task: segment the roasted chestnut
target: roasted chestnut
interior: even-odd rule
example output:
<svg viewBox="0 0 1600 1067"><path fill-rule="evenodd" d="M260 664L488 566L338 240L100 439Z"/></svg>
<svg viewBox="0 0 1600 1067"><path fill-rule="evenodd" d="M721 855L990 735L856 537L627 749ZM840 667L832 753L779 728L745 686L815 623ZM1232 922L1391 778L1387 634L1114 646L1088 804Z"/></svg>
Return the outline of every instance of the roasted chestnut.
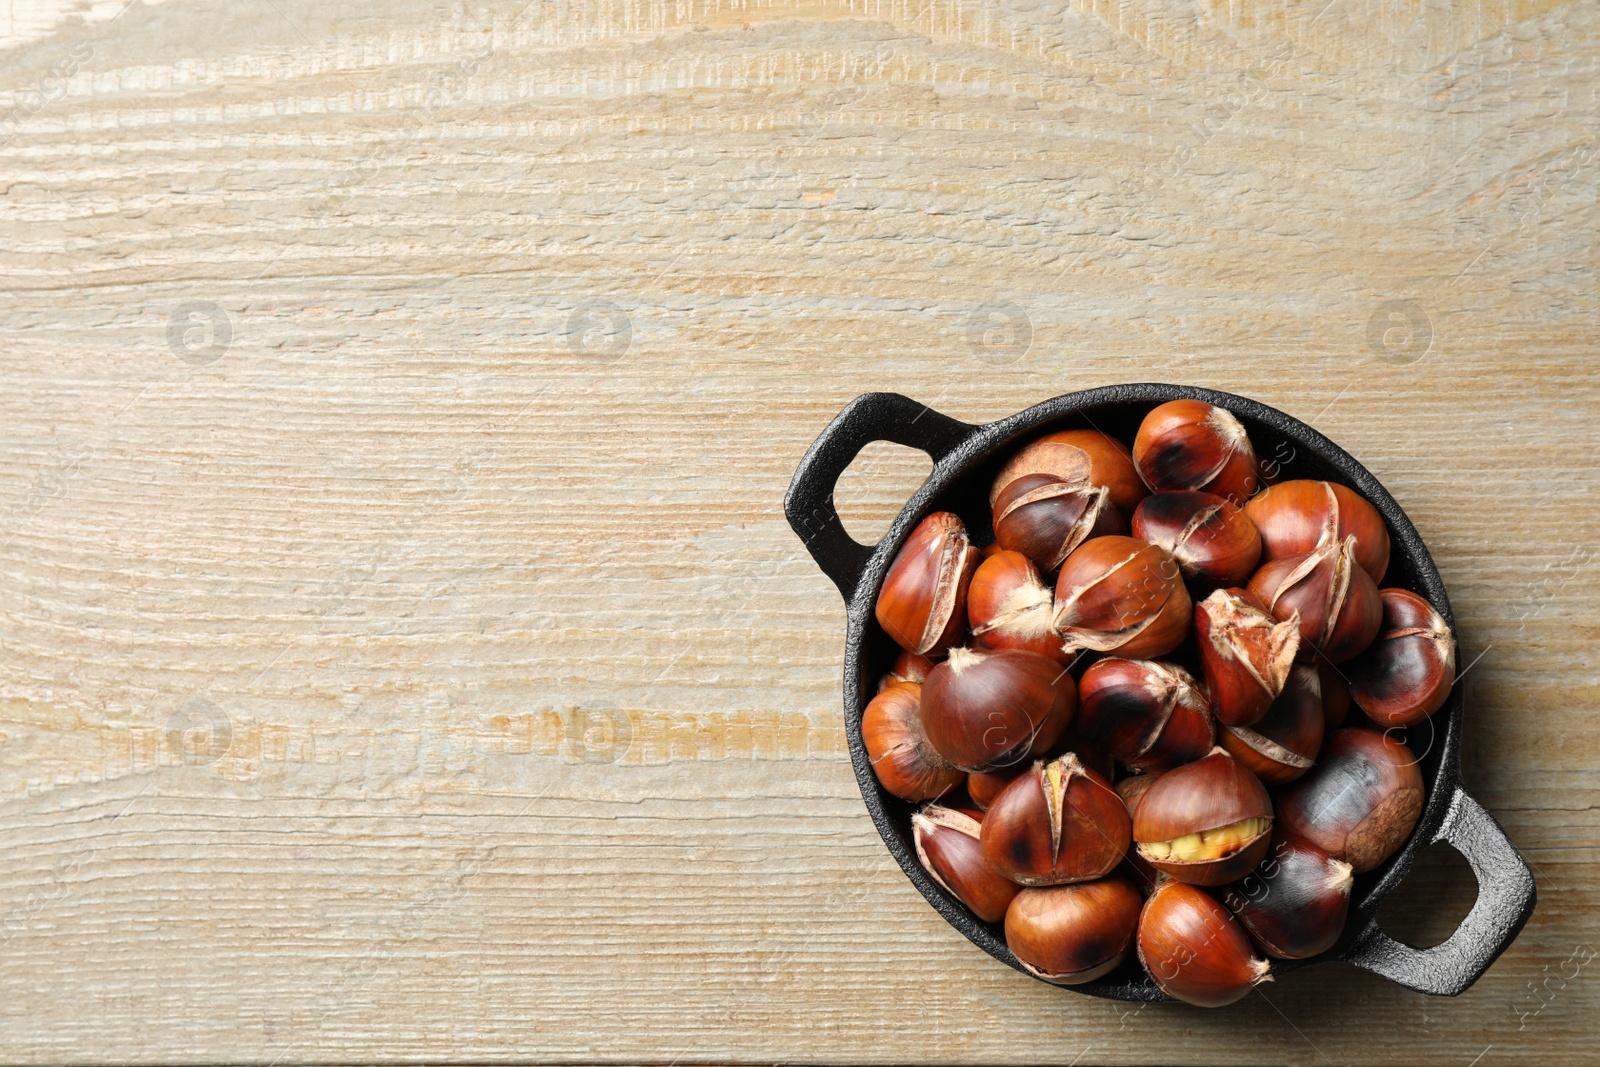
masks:
<svg viewBox="0 0 1600 1067"><path fill-rule="evenodd" d="M1286 683L1289 671L1300 646L1299 618L1293 617L1280 622L1269 615L1255 595L1239 589L1216 590L1194 608L1194 623L1201 664L1217 718L1225 724L1247 726L1263 717Z"/></svg>
<svg viewBox="0 0 1600 1067"><path fill-rule="evenodd" d="M934 668L923 685L921 697L922 720L930 743L946 760L965 771L989 771L1006 767L1048 750L1068 724L1076 705L1076 686L1062 664L1036 653L1013 649L987 652L958 648Z"/></svg>
<svg viewBox="0 0 1600 1067"><path fill-rule="evenodd" d="M1303 838L1280 831L1264 859L1251 874L1229 887L1222 899L1254 939L1269 955L1286 959L1307 958L1328 950L1337 942L1345 924L1353 881L1352 867Z"/></svg>
<svg viewBox="0 0 1600 1067"><path fill-rule="evenodd" d="M1164 549L1129 537L1105 536L1087 541L1064 560L1056 585L1054 626L1063 636L1063 649L1068 652L1089 649L1134 658L1149 658L1169 653L1182 642L1188 631L1192 604L1175 561Z"/></svg>
<svg viewBox="0 0 1600 1067"><path fill-rule="evenodd" d="M1284 688L1263 718L1250 726L1223 725L1219 741L1240 763L1268 785L1280 785L1298 778L1313 766L1323 738L1325 724L1319 675L1316 668L1298 663L1291 670Z"/></svg>
<svg viewBox="0 0 1600 1067"><path fill-rule="evenodd" d="M1200 400L1182 399L1161 404L1146 415L1136 434L1132 452L1135 466L1144 483L1154 492L1200 490L1220 496L1241 507L1258 489L1260 467L1245 429L1231 412Z"/></svg>
<svg viewBox="0 0 1600 1067"><path fill-rule="evenodd" d="M1053 624L1053 596L1051 588L1044 583L1035 564L1023 554L1013 551L1002 551L981 562L974 574L969 587L967 609L974 645L985 650L1024 649L1064 662L1070 658L1063 650Z"/></svg>
<svg viewBox="0 0 1600 1067"><path fill-rule="evenodd" d="M1143 901L1140 892L1126 876L1115 873L1098 880L1066 885L1022 889L1011 902L1005 916L1006 941L1012 952L1029 972L1054 984L1071 985L1084 983L1107 974L1119 965L1132 947Z"/></svg>
<svg viewBox="0 0 1600 1067"><path fill-rule="evenodd" d="M1326 741L1314 769L1280 793L1276 809L1280 828L1313 842L1335 858L1349 863L1357 875L1375 869L1402 846L1420 818L1424 796L1422 776L1410 748L1385 734L1361 728L1338 729Z"/></svg>
<svg viewBox="0 0 1600 1067"><path fill-rule="evenodd" d="M1379 634L1373 645L1349 666L1350 691L1355 703L1377 724L1385 727L1406 726L1423 720L1438 711L1447 700L1455 679L1456 655L1454 639L1442 616L1423 597L1400 588L1379 590L1384 612Z"/></svg>
<svg viewBox="0 0 1600 1067"><path fill-rule="evenodd" d="M980 822L967 813L938 805L932 805L912 815L914 847L922 866L938 884L972 910L983 922L1001 922L1020 887L994 871L983 857L980 841Z"/></svg>
<svg viewBox="0 0 1600 1067"><path fill-rule="evenodd" d="M1089 666L1080 680L1076 729L1089 740L1102 746L1114 757L1135 770L1158 773L1204 756L1215 744L1215 730L1209 700L1197 681L1180 667L1158 661L1105 658Z"/></svg>
<svg viewBox="0 0 1600 1067"><path fill-rule="evenodd" d="M1132 536L1167 549L1188 577L1213 585L1232 586L1244 583L1256 569L1261 553L1261 538L1253 523L1236 505L1215 494L1196 491L1158 492L1142 500L1131 519Z"/></svg>
<svg viewBox="0 0 1600 1067"><path fill-rule="evenodd" d="M969 581L980 559L960 518L950 512L935 512L918 524L891 563L876 602L875 613L880 626L904 649L919 654L939 654L961 637L966 621L966 599Z"/></svg>
<svg viewBox="0 0 1600 1067"><path fill-rule="evenodd" d="M880 692L896 682L923 682L933 666L933 662L928 657L906 651L902 648L887 674L880 679L878 688Z"/></svg>
<svg viewBox="0 0 1600 1067"><path fill-rule="evenodd" d="M1141 911L1136 939L1138 959L1160 989L1171 997L1202 1007L1219 1007L1238 1001L1259 983L1270 980L1270 963L1256 956L1249 937L1228 910L1202 889L1177 881L1165 881L1156 887Z"/></svg>
<svg viewBox="0 0 1600 1067"><path fill-rule="evenodd" d="M1110 502L1108 488L1081 482L1068 482L1050 474L1026 474L1012 480L997 496L992 513L997 542L1005 549L1022 553L1047 571L1054 571L1071 551L1090 537L1127 533L1126 519Z"/></svg>
<svg viewBox="0 0 1600 1067"><path fill-rule="evenodd" d="M1382 619L1382 600L1370 576L1356 563L1353 554L1355 539L1348 536L1343 542L1329 540L1307 554L1274 559L1263 565L1247 586L1273 616L1283 621L1298 616L1301 638L1299 658L1308 662L1317 653L1333 664L1343 663L1364 651L1377 635Z"/></svg>
<svg viewBox="0 0 1600 1067"><path fill-rule="evenodd" d="M1256 777L1219 746L1204 758L1163 773L1138 801L1133 820L1133 837L1140 855L1156 869L1180 881L1214 887L1238 879L1253 868L1268 848L1274 808L1266 791Z"/></svg>
<svg viewBox="0 0 1600 1067"><path fill-rule="evenodd" d="M1148 492L1136 471L1128 447L1117 440L1096 430L1068 430L1051 433L1032 441L1009 460L996 477L988 497L992 508L1000 493L1014 480L1024 475L1040 473L1053 475L1069 483L1107 487L1111 502L1126 518Z"/></svg>
<svg viewBox="0 0 1600 1067"><path fill-rule="evenodd" d="M1326 542L1342 542L1348 537L1356 537L1355 560L1375 583L1383 580L1390 554L1390 538L1378 509L1356 492L1336 483L1311 480L1291 480L1272 486L1248 501L1243 510L1260 531L1264 561L1306 554Z"/></svg>
<svg viewBox="0 0 1600 1067"><path fill-rule="evenodd" d="M985 857L996 871L1022 885L1049 885L1086 881L1104 876L1118 865L1130 840L1128 815L1122 800L1103 777L1082 765L1075 754L1069 752L1056 760L1038 763L1006 787L992 802L983 819L981 838Z"/></svg>
<svg viewBox="0 0 1600 1067"><path fill-rule="evenodd" d="M877 778L887 791L902 799L914 802L937 798L959 787L967 776L938 753L927 739L919 709L922 686L912 681L892 684L875 696L864 709L861 723L862 737Z"/></svg>

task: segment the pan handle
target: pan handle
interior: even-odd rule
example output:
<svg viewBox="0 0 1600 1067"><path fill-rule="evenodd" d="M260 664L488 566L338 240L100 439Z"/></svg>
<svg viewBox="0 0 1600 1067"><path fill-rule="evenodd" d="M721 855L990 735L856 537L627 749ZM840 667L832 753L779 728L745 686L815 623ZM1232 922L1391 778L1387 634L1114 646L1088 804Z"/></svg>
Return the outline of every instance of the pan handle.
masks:
<svg viewBox="0 0 1600 1067"><path fill-rule="evenodd" d="M850 403L816 439L799 464L784 502L787 519L822 571L835 582L847 603L851 601L874 546L863 546L848 535L834 507L833 494L838 479L867 444L881 439L926 451L936 464L969 437L977 428L944 415L901 394L880 392L864 394Z"/></svg>
<svg viewBox="0 0 1600 1067"><path fill-rule="evenodd" d="M1417 992L1452 997L1468 989L1507 947L1529 918L1537 901L1533 875L1496 820L1459 786L1439 831L1432 842L1447 841L1467 859L1478 884L1478 897L1467 917L1447 940L1431 948L1418 950L1390 938L1372 919L1343 956L1347 962L1381 975Z"/></svg>

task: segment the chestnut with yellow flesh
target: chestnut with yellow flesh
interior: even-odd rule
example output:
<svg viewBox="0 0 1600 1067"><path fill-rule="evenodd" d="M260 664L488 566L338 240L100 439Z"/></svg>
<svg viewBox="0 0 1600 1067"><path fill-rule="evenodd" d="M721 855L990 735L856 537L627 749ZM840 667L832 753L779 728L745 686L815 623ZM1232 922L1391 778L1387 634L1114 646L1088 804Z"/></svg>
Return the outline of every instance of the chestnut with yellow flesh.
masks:
<svg viewBox="0 0 1600 1067"><path fill-rule="evenodd" d="M1201 759L1163 774L1140 796L1133 818L1133 835L1140 856L1157 869L1175 879L1197 885L1216 886L1241 878L1257 864L1269 844L1274 810L1263 784L1220 746Z"/></svg>

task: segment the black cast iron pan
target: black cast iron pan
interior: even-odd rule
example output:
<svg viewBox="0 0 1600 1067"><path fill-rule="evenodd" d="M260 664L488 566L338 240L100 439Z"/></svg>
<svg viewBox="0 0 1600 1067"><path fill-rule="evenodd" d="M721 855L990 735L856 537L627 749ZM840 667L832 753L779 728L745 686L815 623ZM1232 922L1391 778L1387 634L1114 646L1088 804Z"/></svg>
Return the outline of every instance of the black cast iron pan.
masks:
<svg viewBox="0 0 1600 1067"><path fill-rule="evenodd" d="M1372 502L1384 517L1392 540L1391 562L1383 585L1405 587L1425 596L1454 628L1454 621L1440 576L1419 535L1400 507L1372 474L1327 438L1293 417L1244 397L1199 388L1147 383L1106 387L1059 396L998 422L976 426L957 421L897 393L870 393L855 399L820 435L800 462L784 504L789 522L846 601L848 619L843 676L845 722L853 765L867 809L890 852L922 894L960 932L994 957L1021 971L998 926L983 923L928 877L915 858L909 823L913 807L882 790L873 773L860 734L860 714L898 651L874 620L873 605L889 563L915 525L932 510L950 510L964 517L979 544L989 540L987 490L1002 461L1024 441L1043 432L1079 427L1096 428L1130 443L1144 413L1161 402L1194 397L1228 409L1244 423L1261 458L1279 463L1283 478L1321 478L1346 484ZM1519 932L1536 905L1533 876L1496 821L1463 790L1459 762L1463 704L1460 682L1434 718L1405 732L1428 788L1424 809L1413 835L1391 861L1357 879L1345 936L1330 952L1305 961L1273 961L1273 974L1336 958L1379 974L1411 989L1435 995L1457 995L1474 983ZM1430 949L1414 949L1387 936L1374 921L1378 903L1402 881L1423 849L1446 840L1467 858L1478 882L1478 899L1451 937ZM876 546L862 546L847 534L832 504L836 481L866 444L880 439L920 449L934 460L934 469ZM1103 979L1071 988L1091 995L1131 1001L1166 1001L1130 954L1129 962Z"/></svg>

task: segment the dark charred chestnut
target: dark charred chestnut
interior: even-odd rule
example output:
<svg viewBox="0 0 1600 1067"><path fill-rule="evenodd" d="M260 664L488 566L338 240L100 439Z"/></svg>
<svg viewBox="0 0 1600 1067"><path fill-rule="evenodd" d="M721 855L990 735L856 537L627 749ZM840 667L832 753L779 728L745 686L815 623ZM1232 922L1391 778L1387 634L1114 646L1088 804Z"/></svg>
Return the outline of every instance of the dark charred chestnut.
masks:
<svg viewBox="0 0 1600 1067"><path fill-rule="evenodd" d="M1087 668L1079 683L1079 708L1075 727L1086 739L1103 746L1109 754L1135 770L1158 773L1203 757L1215 744L1215 730L1208 698L1196 680L1180 667L1158 661L1105 658Z"/></svg>
<svg viewBox="0 0 1600 1067"><path fill-rule="evenodd" d="M1058 759L1037 764L1001 791L984 816L981 837L985 857L996 871L1022 885L1050 885L1091 880L1106 875L1118 865L1129 842L1129 821L1124 803L1103 777L1083 766L1075 754L1068 753Z"/></svg>
<svg viewBox="0 0 1600 1067"><path fill-rule="evenodd" d="M1281 792L1276 806L1279 826L1316 844L1335 858L1349 863L1357 874L1373 870L1400 849L1420 818L1424 797L1423 778L1409 747L1391 737L1363 728L1344 728L1333 733L1325 743L1315 768Z"/></svg>
<svg viewBox="0 0 1600 1067"><path fill-rule="evenodd" d="M1114 873L1100 880L1058 886L1021 889L1005 914L1006 941L1012 952L1029 972L1055 984L1072 985L1090 981L1114 970L1131 950L1142 905L1141 893L1125 875Z"/></svg>
<svg viewBox="0 0 1600 1067"><path fill-rule="evenodd" d="M1140 855L1156 869L1182 882L1212 886L1226 884L1250 872L1267 849L1273 820L1273 805L1263 785L1221 747L1207 756L1161 775L1139 800L1133 819L1133 837Z"/></svg>
<svg viewBox="0 0 1600 1067"><path fill-rule="evenodd" d="M967 771L990 771L1010 766L1048 750L1067 726L1075 709L1076 687L1070 675L1058 662L1036 653L1010 649L989 653L957 648L931 672L922 688L922 721L931 745L950 763Z"/></svg>
<svg viewBox="0 0 1600 1067"><path fill-rule="evenodd" d="M1222 900L1267 954L1284 959L1308 958L1328 950L1337 942L1345 926L1353 880L1352 868L1302 837L1279 832L1266 856L1253 872L1229 887Z"/></svg>

